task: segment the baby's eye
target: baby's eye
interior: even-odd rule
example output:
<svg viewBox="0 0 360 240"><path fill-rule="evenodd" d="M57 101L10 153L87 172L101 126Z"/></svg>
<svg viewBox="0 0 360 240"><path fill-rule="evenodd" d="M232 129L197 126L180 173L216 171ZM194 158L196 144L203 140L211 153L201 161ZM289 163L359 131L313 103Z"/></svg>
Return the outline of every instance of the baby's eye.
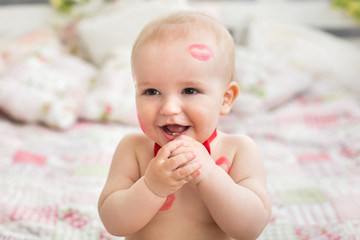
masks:
<svg viewBox="0 0 360 240"><path fill-rule="evenodd" d="M146 89L144 93L147 95L157 95L161 93L155 89L147 89L147 91Z"/></svg>
<svg viewBox="0 0 360 240"><path fill-rule="evenodd" d="M188 94L191 95L199 93L198 92L196 89L192 88L185 88L183 91L184 94Z"/></svg>

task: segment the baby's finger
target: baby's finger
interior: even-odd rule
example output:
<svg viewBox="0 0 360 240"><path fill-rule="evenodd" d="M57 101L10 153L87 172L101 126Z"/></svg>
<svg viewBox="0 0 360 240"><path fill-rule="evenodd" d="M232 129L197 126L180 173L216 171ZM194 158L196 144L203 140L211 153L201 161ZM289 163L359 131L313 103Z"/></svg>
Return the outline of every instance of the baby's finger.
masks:
<svg viewBox="0 0 360 240"><path fill-rule="evenodd" d="M196 158L196 154L193 152L185 152L187 153L180 154L176 156L172 157L167 160L168 168L170 170L174 170L181 167L186 164L190 162Z"/></svg>
<svg viewBox="0 0 360 240"><path fill-rule="evenodd" d="M161 148L158 153L158 155L164 157L162 158L167 158L171 156L172 152L179 148L180 147L184 144L183 140L175 140L170 142L169 142L163 146Z"/></svg>
<svg viewBox="0 0 360 240"><path fill-rule="evenodd" d="M191 150L187 145L186 147L186 143L185 143L180 147L178 148L173 151L172 152L170 156L171 157L177 156L178 155L183 154L190 151Z"/></svg>
<svg viewBox="0 0 360 240"><path fill-rule="evenodd" d="M198 174L194 173L197 172L202 166L201 162L197 161L194 161L175 170L174 173L174 178L180 180L178 181L184 180L187 182L192 180Z"/></svg>

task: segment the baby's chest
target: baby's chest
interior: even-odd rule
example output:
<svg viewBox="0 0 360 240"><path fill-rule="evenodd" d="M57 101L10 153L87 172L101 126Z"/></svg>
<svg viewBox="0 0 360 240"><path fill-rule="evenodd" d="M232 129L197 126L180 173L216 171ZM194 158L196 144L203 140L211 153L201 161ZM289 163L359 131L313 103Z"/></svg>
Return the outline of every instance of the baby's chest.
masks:
<svg viewBox="0 0 360 240"><path fill-rule="evenodd" d="M228 239L224 233L215 222L203 201L197 195L190 186L185 186L174 194L173 204L166 209L160 210L146 226L141 232L142 235L150 236L151 234L158 233L154 237L148 239L159 239L159 232L161 232L162 239L194 239L198 240L202 239L211 240L216 239L214 240Z"/></svg>
<svg viewBox="0 0 360 240"><path fill-rule="evenodd" d="M187 221L190 219L196 222L208 223L213 222L213 220L205 204L196 189L196 186L191 183L189 183L175 193L168 196L165 202L159 211L157 215L160 217L172 218L172 216L178 219L186 219Z"/></svg>

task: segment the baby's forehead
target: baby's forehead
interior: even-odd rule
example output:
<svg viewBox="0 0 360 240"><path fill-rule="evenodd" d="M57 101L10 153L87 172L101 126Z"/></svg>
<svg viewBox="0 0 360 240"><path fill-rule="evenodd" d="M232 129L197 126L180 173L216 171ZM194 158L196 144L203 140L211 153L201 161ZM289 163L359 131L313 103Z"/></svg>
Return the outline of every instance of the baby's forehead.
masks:
<svg viewBox="0 0 360 240"><path fill-rule="evenodd" d="M143 29L133 47L132 60L132 68L141 63L141 58L148 54L153 54L162 53L166 56L169 56L173 53L179 53L184 57L188 56L196 62L200 64L205 63L212 63L214 71L216 69L227 75L232 75L233 70L234 54L233 40L226 28L218 23L205 17L204 19L196 19L192 21L179 22L157 21L153 24L150 24Z"/></svg>
<svg viewBox="0 0 360 240"><path fill-rule="evenodd" d="M225 41L229 36L227 30L223 26L209 20L203 21L192 21L176 23L170 22L157 22L148 26L143 29L138 38L137 42L134 47L144 44L148 42L169 42L176 41L180 40L185 42L188 40L192 42L197 42L212 41L218 43Z"/></svg>
<svg viewBox="0 0 360 240"><path fill-rule="evenodd" d="M133 56L133 64L138 65L138 64L142 65L144 61L149 61L149 59L161 59L166 62L175 60L176 61L187 61L198 66L209 63L214 69L216 61L217 63L220 56L221 59L223 54L219 50L217 45L215 41L208 38L188 38L184 39L179 39L173 40L169 39L160 41L152 41L142 45L138 47L137 52Z"/></svg>
<svg viewBox="0 0 360 240"><path fill-rule="evenodd" d="M222 38L217 36L220 34L208 29L203 28L194 26L190 27L174 26L169 26L169 27L151 30L146 34L140 37L140 42L156 41L160 42L177 41L181 40L182 41L190 41L195 39L200 40L204 40L208 39L215 40L221 39Z"/></svg>
<svg viewBox="0 0 360 240"><path fill-rule="evenodd" d="M180 36L172 35L171 34L160 38L149 38L145 39L138 44L136 49L134 49L135 52L152 51L179 51L186 52L193 56L205 54L215 55L213 54L219 52L219 44L215 38L205 33L194 33Z"/></svg>

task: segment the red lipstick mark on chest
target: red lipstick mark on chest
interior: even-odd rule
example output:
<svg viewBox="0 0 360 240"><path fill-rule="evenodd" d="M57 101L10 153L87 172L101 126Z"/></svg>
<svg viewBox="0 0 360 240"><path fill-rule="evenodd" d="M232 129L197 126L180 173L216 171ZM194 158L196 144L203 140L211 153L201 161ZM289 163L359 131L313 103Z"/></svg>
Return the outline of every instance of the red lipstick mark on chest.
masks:
<svg viewBox="0 0 360 240"><path fill-rule="evenodd" d="M213 56L213 52L211 48L208 46L204 44L191 44L187 49L187 50L191 55L193 57L198 60L202 61L206 61L210 60Z"/></svg>
<svg viewBox="0 0 360 240"><path fill-rule="evenodd" d="M231 165L229 160L225 157L223 157L219 158L219 159L215 161L216 165L220 166L221 167L222 167L228 174L231 166Z"/></svg>
<svg viewBox="0 0 360 240"><path fill-rule="evenodd" d="M165 211L171 208L172 205L175 200L175 196L176 195L172 194L168 196L167 197L164 203L160 209L160 211Z"/></svg>

